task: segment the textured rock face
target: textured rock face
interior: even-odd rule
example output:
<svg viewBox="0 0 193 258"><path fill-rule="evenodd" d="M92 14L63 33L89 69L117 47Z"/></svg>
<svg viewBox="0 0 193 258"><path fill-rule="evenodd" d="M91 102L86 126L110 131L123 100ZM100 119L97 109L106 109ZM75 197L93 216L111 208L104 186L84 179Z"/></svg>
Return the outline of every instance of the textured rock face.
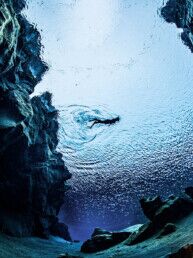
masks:
<svg viewBox="0 0 193 258"><path fill-rule="evenodd" d="M22 17L20 13L21 9L25 6L25 2L20 0L0 0L0 111L0 230L16 236L33 235L46 236L50 233L52 226L57 224L57 215L61 206L66 188L65 183L71 176L64 164L61 154L55 151L58 143L57 134L58 130L57 111L51 104L51 94L45 93L41 96L30 99L29 95L33 92L35 86L41 79L47 68L46 64L40 58L41 45L39 32Z"/></svg>
<svg viewBox="0 0 193 258"><path fill-rule="evenodd" d="M193 200L187 195L183 193L181 197L169 196L167 200L163 200L159 197L143 199L140 201L142 209L149 221L143 225L132 230L128 227L127 231L119 232L109 232L105 230L95 229L90 239L84 242L80 250L84 253L92 253L107 249L120 243L124 241L125 245L129 245L130 246L138 244L147 240L153 237L159 239L171 234L178 230L176 224L181 220L185 218L193 212ZM192 188L186 188L185 193L192 191Z"/></svg>
<svg viewBox="0 0 193 258"><path fill-rule="evenodd" d="M193 1L191 0L169 0L164 7L163 7L161 11L161 15L164 17L167 22L171 23L175 23L178 28L182 28L183 32L181 33L181 37L183 41L190 49L193 53Z"/></svg>
<svg viewBox="0 0 193 258"><path fill-rule="evenodd" d="M181 257L188 258L192 258L193 256L193 245L191 244L189 244L181 248L175 253L172 254L167 257L169 258L183 258Z"/></svg>
<svg viewBox="0 0 193 258"><path fill-rule="evenodd" d="M121 232L108 232L108 231L97 228L96 228L93 233L91 239L88 240L84 242L81 248L81 252L86 253L92 253L102 251L114 246L122 242L128 238L132 233L128 231L128 232L125 231Z"/></svg>
<svg viewBox="0 0 193 258"><path fill-rule="evenodd" d="M143 225L137 233L133 233L127 241L127 245L132 245L137 244L146 240L157 234L158 234L158 238L168 234L175 232L176 228L174 223L184 218L193 212L193 204L192 199L185 195L183 197L179 197L171 196L167 199L163 201L159 197L143 199L141 201L141 206L145 215L150 221ZM187 190L184 191L187 192Z"/></svg>
<svg viewBox="0 0 193 258"><path fill-rule="evenodd" d="M167 223L161 231L159 237L162 237L170 234L176 231L177 228L175 224L171 223Z"/></svg>

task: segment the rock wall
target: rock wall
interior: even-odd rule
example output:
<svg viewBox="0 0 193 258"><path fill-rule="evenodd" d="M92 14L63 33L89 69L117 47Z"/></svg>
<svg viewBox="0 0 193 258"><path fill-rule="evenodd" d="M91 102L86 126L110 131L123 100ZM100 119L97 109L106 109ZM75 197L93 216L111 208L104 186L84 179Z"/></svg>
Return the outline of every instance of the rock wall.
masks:
<svg viewBox="0 0 193 258"><path fill-rule="evenodd" d="M0 0L0 231L16 236L36 235L47 237L53 228L57 227L57 215L63 202L64 194L67 188L66 182L71 176L64 164L61 154L56 151L58 141L57 134L58 130L57 111L51 104L51 94L47 92L40 96L31 98L30 95L48 68L45 63L40 59L41 49L40 35L36 28L30 24L20 13L25 4L24 0ZM70 238L66 228L66 239Z"/></svg>
<svg viewBox="0 0 193 258"><path fill-rule="evenodd" d="M161 10L161 14L167 22L171 23L175 23L177 27L183 29L183 32L181 33L181 37L185 45L187 45L192 52L193 52L193 1L191 0L169 0L166 4Z"/></svg>

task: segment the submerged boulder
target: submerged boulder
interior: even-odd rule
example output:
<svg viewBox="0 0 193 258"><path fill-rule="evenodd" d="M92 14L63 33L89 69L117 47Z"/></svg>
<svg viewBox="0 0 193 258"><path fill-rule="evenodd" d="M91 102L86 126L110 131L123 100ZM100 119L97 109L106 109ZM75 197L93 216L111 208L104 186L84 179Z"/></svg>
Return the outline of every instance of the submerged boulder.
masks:
<svg viewBox="0 0 193 258"><path fill-rule="evenodd" d="M193 211L193 203L190 199L183 197L176 197L172 195L167 200L163 201L162 201L160 197L151 198L143 199L140 201L142 209L147 218L151 220L154 224L159 225L164 225L168 222L170 222L175 221L184 217Z"/></svg>
<svg viewBox="0 0 193 258"><path fill-rule="evenodd" d="M71 237L68 230L68 226L67 226L63 223L61 223L57 221L56 222L52 224L50 228L50 232L53 236L57 236L64 239L68 241L72 241Z"/></svg>
<svg viewBox="0 0 193 258"><path fill-rule="evenodd" d="M144 198L140 200L140 203L144 214L148 219L152 220L155 215L156 211L164 204L160 197L158 196L159 197L151 198Z"/></svg>
<svg viewBox="0 0 193 258"><path fill-rule="evenodd" d="M175 253L169 255L168 258L192 258L193 256L193 244L186 244L188 245L184 246L181 248Z"/></svg>
<svg viewBox="0 0 193 258"><path fill-rule="evenodd" d="M95 228L93 234L92 232L92 237L94 237L98 235L104 235L111 234L111 232L100 228Z"/></svg>
<svg viewBox="0 0 193 258"><path fill-rule="evenodd" d="M185 189L185 193L192 199L193 199L193 187L188 187Z"/></svg>
<svg viewBox="0 0 193 258"><path fill-rule="evenodd" d="M160 237L168 235L176 231L177 228L175 224L171 223L167 223L163 228L160 233L159 236Z"/></svg>
<svg viewBox="0 0 193 258"><path fill-rule="evenodd" d="M127 245L134 245L144 241L151 237L155 234L156 230L156 228L152 222L147 222L149 223L144 224L139 230L138 232L134 232L127 240L125 243Z"/></svg>
<svg viewBox="0 0 193 258"><path fill-rule="evenodd" d="M102 251L114 246L124 241L131 235L133 231L131 233L128 229L124 231L111 232L98 228L96 228L93 233L90 239L84 242L81 248L81 252L88 253L92 253Z"/></svg>
<svg viewBox="0 0 193 258"><path fill-rule="evenodd" d="M145 215L151 220L145 224L139 229L138 233L134 233L128 238L127 243L129 245L133 245L144 241L150 238L156 234L158 234L158 237L166 235L175 231L177 227L173 223L177 222L178 220L182 219L188 215L193 212L193 201L190 199L185 197L180 197L170 196L167 200L162 201L160 197L150 198L141 200L141 206L143 210Z"/></svg>
<svg viewBox="0 0 193 258"><path fill-rule="evenodd" d="M178 197L170 196L165 202L156 212L152 220L153 223L158 226L162 226L169 222L174 222L178 220L183 218L193 211L193 202L190 200L182 197Z"/></svg>
<svg viewBox="0 0 193 258"><path fill-rule="evenodd" d="M65 254L61 254L57 257L60 258L84 258L82 256L76 255L72 255L67 253Z"/></svg>
<svg viewBox="0 0 193 258"><path fill-rule="evenodd" d="M91 239L84 242L81 248L81 252L88 253L98 252L107 249L120 243L124 241L125 245L134 245L142 242L152 237L159 238L166 236L173 233L177 230L175 223L184 218L193 212L193 201L185 195L180 197L176 197L172 195L167 198L169 199L163 200L159 197L151 198L145 198L140 201L142 209L149 220L148 222L143 225L141 225L134 230L130 230L118 232L111 232L107 231L97 228L92 235Z"/></svg>
<svg viewBox="0 0 193 258"><path fill-rule="evenodd" d="M109 248L117 244L115 243L113 243L112 235L110 234L101 235L97 235L93 237L85 242L83 244L81 247L81 252L88 253L92 253L97 252L108 249Z"/></svg>

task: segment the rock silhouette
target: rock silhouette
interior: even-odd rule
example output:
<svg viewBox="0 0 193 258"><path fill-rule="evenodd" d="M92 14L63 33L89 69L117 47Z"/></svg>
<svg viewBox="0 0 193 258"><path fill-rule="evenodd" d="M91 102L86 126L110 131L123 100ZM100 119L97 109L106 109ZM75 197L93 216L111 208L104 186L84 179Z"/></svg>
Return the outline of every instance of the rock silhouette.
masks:
<svg viewBox="0 0 193 258"><path fill-rule="evenodd" d="M0 35L0 146L0 231L16 236L22 236L35 235L46 237L51 233L52 226L58 223L57 215L63 202L64 194L67 188L65 183L71 176L64 164L61 154L56 151L58 141L57 134L58 130L57 111L51 104L51 94L47 92L37 97L30 98L30 95L48 68L42 60L40 56L41 50L41 38L39 33L36 28L27 21L20 13L22 9L25 5L25 1L16 0L12 1L5 0L1 0L0 19L2 31ZM69 241L69 235L66 228L66 236Z"/></svg>

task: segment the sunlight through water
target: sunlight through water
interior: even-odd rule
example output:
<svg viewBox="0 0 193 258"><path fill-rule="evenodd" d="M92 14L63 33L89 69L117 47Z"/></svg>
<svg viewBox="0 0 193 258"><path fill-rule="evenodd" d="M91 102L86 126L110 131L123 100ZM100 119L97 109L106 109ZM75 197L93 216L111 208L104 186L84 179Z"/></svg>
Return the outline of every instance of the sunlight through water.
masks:
<svg viewBox="0 0 193 258"><path fill-rule="evenodd" d="M120 229L141 221L142 217L138 201L143 196L159 194L163 196L173 193L177 193L184 187L193 183L192 169L193 139L193 79L193 57L190 51L182 42L179 36L180 31L172 24L167 24L159 14L160 9L164 4L162 0L51 0L45 1L29 0L28 7L24 13L31 22L35 23L41 32L43 48L42 55L50 68L37 88L35 94L48 90L53 93L53 102L60 112L59 149L62 153L66 164L73 176L70 182L71 188L65 196L65 203L59 214L61 220L68 224L73 238L80 239L86 239L95 227L100 227L111 230ZM120 116L120 121L113 124L98 124L91 126L94 119L112 119Z"/></svg>

